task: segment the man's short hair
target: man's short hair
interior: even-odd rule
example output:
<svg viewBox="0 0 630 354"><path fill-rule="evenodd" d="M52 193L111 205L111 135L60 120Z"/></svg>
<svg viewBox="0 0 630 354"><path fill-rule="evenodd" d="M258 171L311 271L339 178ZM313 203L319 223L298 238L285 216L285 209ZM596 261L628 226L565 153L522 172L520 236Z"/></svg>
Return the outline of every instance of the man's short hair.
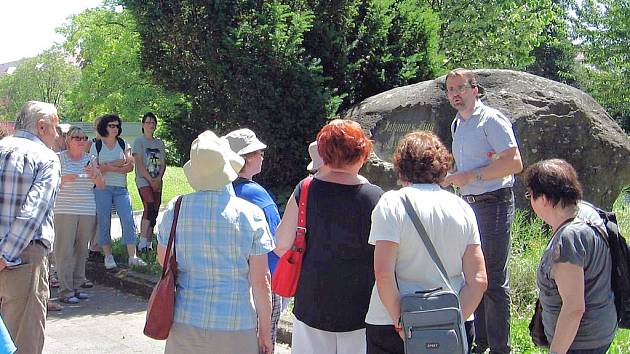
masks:
<svg viewBox="0 0 630 354"><path fill-rule="evenodd" d="M445 84L446 86L446 81L451 77L461 77L466 79L468 85L472 88L479 87L478 82L477 76L473 71L466 69L462 68L458 68L451 71L446 75Z"/></svg>
<svg viewBox="0 0 630 354"><path fill-rule="evenodd" d="M57 110L55 106L49 103L37 101L29 101L24 104L15 121L15 130L22 130L37 134L37 123L41 118L51 124L53 117L57 116Z"/></svg>

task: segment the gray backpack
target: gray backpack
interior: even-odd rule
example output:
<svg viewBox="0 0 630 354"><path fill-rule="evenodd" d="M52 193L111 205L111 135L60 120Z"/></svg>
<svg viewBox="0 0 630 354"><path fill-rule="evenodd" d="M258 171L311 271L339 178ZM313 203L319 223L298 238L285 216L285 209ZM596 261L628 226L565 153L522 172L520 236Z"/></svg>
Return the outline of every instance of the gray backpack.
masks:
<svg viewBox="0 0 630 354"><path fill-rule="evenodd" d="M423 354L427 353L442 354L467 354L467 338L463 323L461 309L458 294L453 289L448 279L445 267L441 261L418 216L411 204L407 196L405 196L403 203L427 250L437 267L448 289L438 288L402 295L400 301L401 321L405 335L404 349L406 354Z"/></svg>

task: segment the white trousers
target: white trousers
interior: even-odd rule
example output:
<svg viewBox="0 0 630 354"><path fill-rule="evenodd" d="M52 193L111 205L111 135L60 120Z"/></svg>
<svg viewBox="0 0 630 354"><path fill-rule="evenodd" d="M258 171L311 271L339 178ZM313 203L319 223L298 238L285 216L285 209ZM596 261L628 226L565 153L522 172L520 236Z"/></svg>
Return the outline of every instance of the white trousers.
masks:
<svg viewBox="0 0 630 354"><path fill-rule="evenodd" d="M293 325L291 350L293 354L366 354L366 341L365 328L348 332L332 332L320 330L309 326L299 320L293 316Z"/></svg>

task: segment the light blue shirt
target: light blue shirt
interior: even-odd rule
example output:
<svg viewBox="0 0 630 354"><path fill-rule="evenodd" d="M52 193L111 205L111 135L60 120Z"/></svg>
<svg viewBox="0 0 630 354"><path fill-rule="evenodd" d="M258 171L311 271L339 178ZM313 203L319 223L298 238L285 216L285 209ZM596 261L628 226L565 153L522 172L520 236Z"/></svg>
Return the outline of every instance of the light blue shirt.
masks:
<svg viewBox="0 0 630 354"><path fill-rule="evenodd" d="M275 246L262 210L249 202L236 197L232 188L230 184L220 191L209 191L195 192L184 196L181 205L175 237L176 256L178 267L174 322L208 330L245 330L257 328L257 319L251 295L248 258L252 255L263 255L273 250ZM176 198L167 205L158 227L158 243L167 247Z"/></svg>
<svg viewBox="0 0 630 354"><path fill-rule="evenodd" d="M477 99L473 113L469 119L465 121L458 112L451 127L453 139L452 149L457 171L462 172L476 169L489 165L492 161L492 155L514 147L518 147L510 120L497 110L484 105L481 101ZM513 186L514 182L513 174L502 178L480 181L474 181L461 187L461 195L477 195L507 187Z"/></svg>

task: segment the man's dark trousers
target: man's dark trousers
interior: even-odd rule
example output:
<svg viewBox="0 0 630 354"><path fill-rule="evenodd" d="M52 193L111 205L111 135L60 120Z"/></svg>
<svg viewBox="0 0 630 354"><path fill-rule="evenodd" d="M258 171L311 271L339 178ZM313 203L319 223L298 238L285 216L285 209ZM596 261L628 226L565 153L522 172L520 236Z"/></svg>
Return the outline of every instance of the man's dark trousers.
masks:
<svg viewBox="0 0 630 354"><path fill-rule="evenodd" d="M509 353L511 349L510 330L510 303L508 262L510 254L511 242L510 232L514 213L514 198L512 192L507 200L487 201L470 204L476 215L481 238L481 245L484 256L488 281L488 287L475 313L475 353L482 353L489 347L491 354L498 353Z"/></svg>

